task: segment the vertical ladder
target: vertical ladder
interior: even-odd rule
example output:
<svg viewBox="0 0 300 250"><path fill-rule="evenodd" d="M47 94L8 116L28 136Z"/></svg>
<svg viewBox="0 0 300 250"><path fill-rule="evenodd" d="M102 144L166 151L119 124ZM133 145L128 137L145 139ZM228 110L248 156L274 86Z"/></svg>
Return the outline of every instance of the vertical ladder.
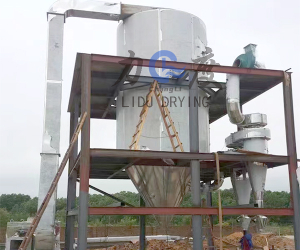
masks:
<svg viewBox="0 0 300 250"><path fill-rule="evenodd" d="M181 142L177 131L173 121L171 117L170 112L167 107L166 103L163 98L162 92L159 87L158 82L155 80L151 85L150 91L149 92L146 97L146 101L144 105L140 114L140 117L134 134L132 137L132 141L130 146L128 147L131 149L136 150L138 149L138 145L142 131L149 109L149 104L151 103L151 99L154 94L159 107L164 123L166 129L174 152L176 152L179 147L182 153L183 152L184 152L183 146ZM176 139L177 143L174 141L174 137ZM172 134L170 130L170 128L172 130Z"/></svg>
<svg viewBox="0 0 300 250"><path fill-rule="evenodd" d="M74 134L71 140L68 150L67 150L58 170L44 199L38 210L36 215L33 220L21 244L19 248L19 250L26 250L34 233L49 202L57 186L59 180L68 161L71 152L78 137L87 115L87 113L85 112L77 126Z"/></svg>

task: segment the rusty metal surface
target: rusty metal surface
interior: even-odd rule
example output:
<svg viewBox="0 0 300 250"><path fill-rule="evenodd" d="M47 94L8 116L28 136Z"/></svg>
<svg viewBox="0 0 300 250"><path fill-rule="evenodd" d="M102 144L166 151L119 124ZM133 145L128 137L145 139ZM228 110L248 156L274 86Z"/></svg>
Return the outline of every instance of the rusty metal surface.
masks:
<svg viewBox="0 0 300 250"><path fill-rule="evenodd" d="M87 233L88 211L89 187L90 163L90 130L91 100L91 55L85 55L82 57L81 78L81 113L87 113L87 118L81 132L81 138L80 169L79 176L80 174L79 197L78 236L78 250L83 250L87 249Z"/></svg>
<svg viewBox="0 0 300 250"><path fill-rule="evenodd" d="M119 81L128 83L121 88L133 88L138 87L142 84L147 85L154 80L152 78L143 76L139 77L137 83L132 85L132 78L136 72L130 72L130 78L126 72L126 65L148 67L150 60L146 59L128 58L124 57L101 55L92 55L91 84L92 91L91 104L91 117L101 119L116 119L116 114L113 101L120 86ZM159 67L168 67L172 66L180 68L185 67L185 70L191 70L222 73L240 74L241 87L240 98L242 105L248 102L283 81L283 71L264 69L252 69L238 68L227 66L205 65L198 64L167 61L164 66L159 59L154 66ZM225 83L217 83L215 87L219 89L210 100L210 124L226 114L225 91ZM80 94L80 72L82 56L86 54L78 53L76 59L68 110L70 113L74 107L74 99L76 95ZM171 78L169 86L179 86L175 80ZM181 86L188 85L187 81L180 81ZM210 83L209 85L211 88L214 83ZM123 77L125 72L128 77Z"/></svg>
<svg viewBox="0 0 300 250"><path fill-rule="evenodd" d="M236 67L215 65L201 64L181 62L165 61L157 60L155 66L157 68L168 68L172 67L179 68L185 68L185 70L191 70L207 72L223 73L236 74L250 75L271 76L275 76L283 78L284 74L284 71L267 69L241 68ZM92 61L95 62L115 63L120 64L130 64L134 66L139 66L148 67L150 60L148 59L132 58L116 56L101 55L97 55L93 54L92 57Z"/></svg>
<svg viewBox="0 0 300 250"><path fill-rule="evenodd" d="M215 179L215 166L214 155L211 153L196 153L178 152L156 151L137 151L129 150L107 149L91 149L91 161L90 178L95 179L106 179L118 171L118 173L111 179L130 179L125 171L119 171L120 170L134 161L134 164L142 165L146 167L157 166L170 166L162 159L172 159L177 167L189 167L189 163L191 159L201 160L201 177L202 181L209 181ZM233 168L244 168L245 166L244 162L256 160L265 163L270 168L286 165L288 161L288 156L268 155L262 154L264 155L230 154L220 153L220 167L222 172L224 172L225 177L229 177ZM76 158L77 168L80 161L80 155Z"/></svg>
<svg viewBox="0 0 300 250"><path fill-rule="evenodd" d="M165 159L170 159L174 160L177 166L184 164L187 161L193 160L210 161L215 161L214 153L197 153L181 152L159 151L153 151L149 150L145 151L134 150L112 149L107 149L91 148L91 157L95 157L104 158L106 157L111 159L116 158L127 158L131 159L138 158L150 160ZM279 155L254 155L238 154L230 153L230 154L219 152L219 157L220 161L255 161L262 162L267 164L278 163L282 163L283 165L288 163L288 157Z"/></svg>
<svg viewBox="0 0 300 250"><path fill-rule="evenodd" d="M90 91L91 93L90 78L91 80L90 71L90 56L85 54L82 61L83 65L81 73L81 89L83 90L81 96L81 113L87 112L87 118L85 123L82 129L81 136L81 141L80 174L80 191L88 193L89 189L89 182L90 160L90 156L89 158L90 152L90 111L91 113L90 106L91 98Z"/></svg>
<svg viewBox="0 0 300 250"><path fill-rule="evenodd" d="M294 208L294 231L295 245L296 249L300 249L300 197L299 184L297 178L297 171L298 167L297 158L296 139L294 118L293 103L292 84L291 77L291 73L285 73L283 85L284 109L285 120L286 136L286 141L288 158L289 164L288 163L290 188L291 200L292 207Z"/></svg>
<svg viewBox="0 0 300 250"><path fill-rule="evenodd" d="M218 215L218 208L210 208L188 207L166 207L162 208L158 207L116 207L118 208L112 207L89 207L89 215L150 215L171 215L169 214L178 215ZM284 215L289 216L293 216L293 209L289 208L222 208L223 215L239 215L243 214L252 215L258 215L263 214L266 216L282 216Z"/></svg>

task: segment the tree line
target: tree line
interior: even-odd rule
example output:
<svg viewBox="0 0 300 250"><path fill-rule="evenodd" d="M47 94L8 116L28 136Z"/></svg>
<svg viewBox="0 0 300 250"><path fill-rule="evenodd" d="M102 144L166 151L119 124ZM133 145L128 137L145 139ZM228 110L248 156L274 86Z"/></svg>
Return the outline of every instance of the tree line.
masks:
<svg viewBox="0 0 300 250"><path fill-rule="evenodd" d="M0 197L0 227L6 227L7 222L11 220L16 221L25 220L29 217L33 217L37 211L38 199L37 197L32 198L28 195L18 194L2 194ZM139 216L129 216L117 215L115 216L89 216L89 224L92 226L115 225L138 225L139 221ZM287 192L278 192L266 191L264 197L264 208L288 208L290 205L290 194ZM89 198L89 206L94 207L102 207L109 206L116 202L114 199L100 194L92 194ZM62 226L65 224L66 218L66 198L58 198L56 204L56 219L60 221ZM137 193L123 191L113 195L120 199L121 199L134 206L139 206L139 194ZM222 206L237 206L233 189L226 189L221 191ZM271 224L283 225L292 224L292 217L284 216L270 216L269 220ZM190 224L191 216L174 216L172 220L172 225L186 225ZM183 207L191 207L192 203L191 194L187 194L184 198L181 205ZM223 216L224 223L232 223L236 221L236 216ZM154 216L147 216L147 225L157 225L157 222ZM218 202L217 192L212 193L212 202L213 206L217 206ZM215 218L213 223L217 224L218 222L217 218ZM76 205L78 208L78 199L76 199Z"/></svg>

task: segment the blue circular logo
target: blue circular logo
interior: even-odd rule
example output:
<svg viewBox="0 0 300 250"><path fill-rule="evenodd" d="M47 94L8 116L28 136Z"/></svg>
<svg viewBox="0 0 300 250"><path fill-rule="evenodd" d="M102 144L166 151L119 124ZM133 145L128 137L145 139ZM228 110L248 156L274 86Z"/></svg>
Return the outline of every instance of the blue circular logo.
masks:
<svg viewBox="0 0 300 250"><path fill-rule="evenodd" d="M177 57L176 56L173 52L166 50L161 50L157 52L151 57L149 64L149 71L152 77L156 80L161 83L168 83L170 77L179 78L183 76L185 67L181 69L171 66L167 66L166 63L166 58L170 59L170 61L177 61ZM156 61L162 57L162 76L158 75L158 74L155 67Z"/></svg>

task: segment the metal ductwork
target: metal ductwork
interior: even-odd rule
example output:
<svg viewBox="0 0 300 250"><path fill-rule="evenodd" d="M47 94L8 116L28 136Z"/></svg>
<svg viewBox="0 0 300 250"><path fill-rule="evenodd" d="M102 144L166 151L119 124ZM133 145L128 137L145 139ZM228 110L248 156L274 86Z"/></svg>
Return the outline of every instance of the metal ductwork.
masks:
<svg viewBox="0 0 300 250"><path fill-rule="evenodd" d="M240 129L225 139L226 146L230 148L241 148L247 151L262 153L268 153L267 142L271 137L269 129L264 128L267 124L267 115L258 113L244 115L241 110L240 105L240 75L227 74L226 106L229 118L231 123L238 125ZM240 205L249 204L250 200L251 188L256 203L259 207L263 207L263 197L267 171L267 167L265 164L257 162L246 162L246 168L240 170L238 174L234 172L231 178L232 184L236 195L237 203ZM263 68L264 65L256 61L256 45L250 44L245 47L245 53L237 57L232 66L246 68ZM247 230L250 224L249 216L243 215L240 219L243 229ZM266 224L261 222L267 220L256 220L260 229ZM258 217L263 218L264 216Z"/></svg>
<svg viewBox="0 0 300 250"><path fill-rule="evenodd" d="M228 74L227 77L227 83L226 88L227 86L226 95L226 102L227 112L231 123L236 124L241 124L245 120L245 116L242 113L240 107L240 79L239 75L234 75Z"/></svg>
<svg viewBox="0 0 300 250"><path fill-rule="evenodd" d="M241 111L240 106L240 76L236 75L228 74L227 77L226 103L227 111L231 123L236 124L242 126L247 126L247 124L243 124L246 119ZM232 65L236 67L247 68L264 68L264 65L256 60L256 44L250 44L244 47L245 53L237 57ZM260 122L264 123L264 118L262 117ZM246 115L251 116L252 115Z"/></svg>

